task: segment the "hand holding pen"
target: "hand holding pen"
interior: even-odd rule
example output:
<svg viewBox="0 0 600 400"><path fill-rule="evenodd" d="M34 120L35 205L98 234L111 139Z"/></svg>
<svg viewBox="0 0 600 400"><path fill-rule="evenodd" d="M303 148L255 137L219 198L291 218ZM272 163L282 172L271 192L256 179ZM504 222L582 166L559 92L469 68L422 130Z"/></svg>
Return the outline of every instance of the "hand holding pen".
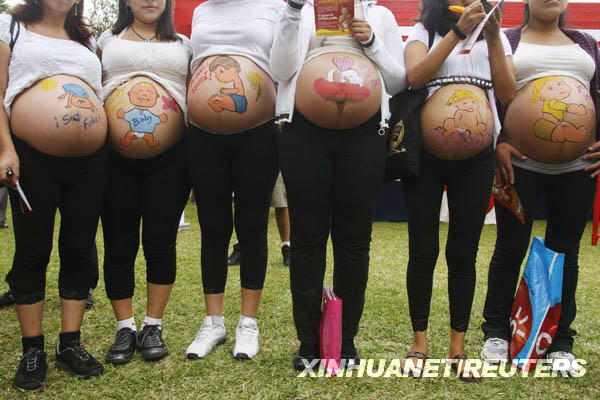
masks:
<svg viewBox="0 0 600 400"><path fill-rule="evenodd" d="M15 188L20 176L20 166L19 159L13 148L12 152L10 149L5 149L4 151L0 151L0 183Z"/></svg>

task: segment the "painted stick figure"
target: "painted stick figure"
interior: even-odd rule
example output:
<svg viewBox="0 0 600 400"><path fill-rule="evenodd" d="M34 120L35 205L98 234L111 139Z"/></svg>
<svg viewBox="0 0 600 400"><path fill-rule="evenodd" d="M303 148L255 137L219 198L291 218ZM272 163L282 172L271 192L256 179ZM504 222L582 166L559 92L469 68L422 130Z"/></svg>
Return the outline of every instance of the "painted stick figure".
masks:
<svg viewBox="0 0 600 400"><path fill-rule="evenodd" d="M96 112L96 107L92 102L86 89L81 86L77 84L68 83L63 85L62 87L65 92L57 98L62 99L67 98L67 103L65 108L70 108L73 106L80 108L86 109L90 109L92 112Z"/></svg>

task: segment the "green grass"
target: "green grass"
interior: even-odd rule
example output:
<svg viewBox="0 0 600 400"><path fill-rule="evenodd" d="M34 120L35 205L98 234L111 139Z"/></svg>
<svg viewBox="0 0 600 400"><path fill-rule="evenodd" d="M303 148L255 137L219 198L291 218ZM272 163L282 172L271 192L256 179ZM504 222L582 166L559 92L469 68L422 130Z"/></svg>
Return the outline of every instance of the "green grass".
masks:
<svg viewBox="0 0 600 400"><path fill-rule="evenodd" d="M240 307L238 267L231 267L227 286L225 314L229 341L204 360L193 362L184 360L185 349L193 338L204 314L199 266L199 233L194 205L186 209L186 219L193 224L191 230L181 233L178 242L178 279L164 319L165 337L171 352L169 357L157 363L145 363L138 356L128 365L120 367L107 366L103 377L84 381L78 381L55 369L53 349L60 327L59 304L56 285L59 261L55 250L49 266L44 326L50 365L45 391L41 393L22 393L12 388L12 379L21 350L19 330L14 311L6 308L0 312L0 399L40 398L57 399L264 399L345 398L368 399L409 398L455 399L476 398L568 398L589 399L600 398L600 322L597 311L600 304L598 264L600 249L589 246L590 228L585 233L580 254L579 311L574 327L579 331L574 352L588 362L588 372L583 378L510 378L488 379L477 385L464 384L455 378L416 379L406 378L298 378L290 364L297 347L292 319L288 269L280 264L279 241L273 214L269 230L269 267L260 316L261 352L253 361L243 362L232 359L231 350ZM411 334L405 283L407 256L407 231L405 223L375 223L373 233L370 276L365 311L356 343L362 358L402 358L410 348ZM100 281L94 308L85 315L83 338L88 349L101 360L112 342L115 328L114 317ZM446 357L449 333L447 290L447 268L441 256L436 270L430 324L431 358ZM467 352L475 358L479 353L482 335L479 329L486 287L487 269L495 240L495 226L486 226L481 240L477 266L478 274L476 294L467 346ZM4 276L11 264L14 242L11 230L0 230L0 276ZM137 293L135 299L136 317L139 323L145 312L144 263L140 254L137 261ZM536 222L533 233L543 237L544 222ZM445 241L448 226L443 223L440 234L441 243ZM328 253L328 265L332 266L331 247ZM102 237L99 233L98 246L102 250ZM331 266L326 281L331 283Z"/></svg>

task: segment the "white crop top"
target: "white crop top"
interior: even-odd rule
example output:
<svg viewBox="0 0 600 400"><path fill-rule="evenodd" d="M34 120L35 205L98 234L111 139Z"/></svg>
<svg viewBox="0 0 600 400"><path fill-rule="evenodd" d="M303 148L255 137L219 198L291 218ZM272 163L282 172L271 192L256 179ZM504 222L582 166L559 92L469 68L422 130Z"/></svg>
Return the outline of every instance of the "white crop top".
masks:
<svg viewBox="0 0 600 400"><path fill-rule="evenodd" d="M125 30L116 36L110 31L105 31L98 40L98 46L102 51L103 82L104 86L101 99L108 97L115 89L135 76L146 76L161 85L177 103L187 117L186 94L186 86L191 50L189 40L184 35L179 35L181 40L170 42L140 42L120 38L127 31Z"/></svg>
<svg viewBox="0 0 600 400"><path fill-rule="evenodd" d="M479 40L474 46L469 54L460 54L461 47L460 43L456 46L446 59L440 68L432 78L464 76L472 77L487 80L492 80L487 44L485 40ZM427 46L429 41L429 34L423 23L417 23L410 31L406 46L413 41L419 41L423 43ZM512 56L511 46L506 36L502 32L500 35L506 56ZM434 38L432 49L443 39L436 31ZM429 87L429 96L431 96L440 86Z"/></svg>
<svg viewBox="0 0 600 400"><path fill-rule="evenodd" d="M569 76L578 80L589 90L590 86L590 82L595 72L595 63L591 56L577 44L565 45L544 45L529 43L521 41L514 55L514 62L516 73L517 89L521 88L529 82L542 77L556 75Z"/></svg>
<svg viewBox="0 0 600 400"><path fill-rule="evenodd" d="M51 76L64 74L76 77L84 81L100 96L102 86L101 79L102 71L100 61L94 52L85 46L75 41L48 37L29 31L21 23L19 36L16 41L10 57L8 71L8 85L5 92L4 105L6 113L10 117L11 106L16 96L42 79ZM0 40L9 45L11 40L10 27L12 16L8 14L0 14ZM95 49L95 44L92 40L92 48Z"/></svg>
<svg viewBox="0 0 600 400"><path fill-rule="evenodd" d="M493 81L489 61L489 56L487 44L485 40L477 41L469 54L460 54L462 44L458 43L432 78L453 77L463 76L477 78L485 80ZM429 38L429 34L423 23L417 23L411 30L406 45L414 41L419 41L428 46ZM499 137L501 126L495 100L494 89L487 89L487 93L488 101L492 109L495 123L495 137ZM505 56L511 56L512 52L510 44L505 34L501 32L500 36L503 46ZM443 38L436 31L432 47L433 48L438 45ZM428 89L428 98L432 96L441 86L433 86Z"/></svg>
<svg viewBox="0 0 600 400"><path fill-rule="evenodd" d="M279 20L281 9L287 5L282 0L209 0L196 7L193 14L191 41L193 57L191 70L192 74L205 58L214 55L239 55L249 58L261 68L273 79L269 58L275 31L275 26Z"/></svg>

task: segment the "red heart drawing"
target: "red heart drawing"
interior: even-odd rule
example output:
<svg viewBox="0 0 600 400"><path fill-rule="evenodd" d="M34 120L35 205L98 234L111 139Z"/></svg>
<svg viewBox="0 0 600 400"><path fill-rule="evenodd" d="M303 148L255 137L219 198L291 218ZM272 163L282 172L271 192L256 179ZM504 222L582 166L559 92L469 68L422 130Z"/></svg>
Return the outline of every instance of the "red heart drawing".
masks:
<svg viewBox="0 0 600 400"><path fill-rule="evenodd" d="M344 72L352 68L354 62L352 58L348 57L340 58L334 57L332 61L340 71Z"/></svg>

